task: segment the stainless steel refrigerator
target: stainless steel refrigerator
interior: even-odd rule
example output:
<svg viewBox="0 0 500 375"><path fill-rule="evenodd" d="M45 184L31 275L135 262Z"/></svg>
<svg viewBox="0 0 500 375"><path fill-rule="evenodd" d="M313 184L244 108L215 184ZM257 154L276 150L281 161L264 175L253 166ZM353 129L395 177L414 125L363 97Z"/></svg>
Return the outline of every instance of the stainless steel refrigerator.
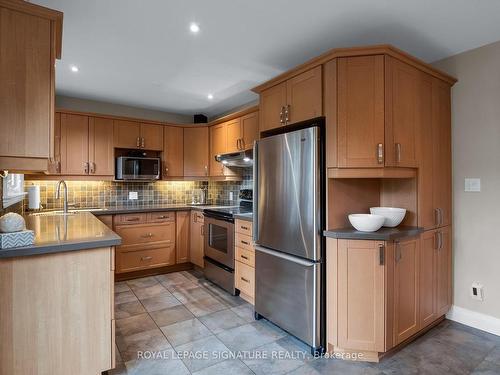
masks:
<svg viewBox="0 0 500 375"><path fill-rule="evenodd" d="M264 135L265 137L255 143L254 150L254 235L256 253L255 268L256 275L255 298L255 312L256 318L264 317L309 345L313 351L322 351L325 344L325 329L324 320L325 302L324 277L325 241L323 235L325 216L324 210L325 188L324 147L324 118L319 118L278 130Z"/></svg>

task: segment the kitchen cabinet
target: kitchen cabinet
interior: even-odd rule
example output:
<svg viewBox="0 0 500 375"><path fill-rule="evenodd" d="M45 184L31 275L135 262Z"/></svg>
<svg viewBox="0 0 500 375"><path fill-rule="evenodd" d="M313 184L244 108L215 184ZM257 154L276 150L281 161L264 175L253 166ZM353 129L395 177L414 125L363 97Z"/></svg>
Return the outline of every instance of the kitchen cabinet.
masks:
<svg viewBox="0 0 500 375"><path fill-rule="evenodd" d="M418 167L419 163L417 136L418 128L419 124L418 119L418 103L420 71L414 67L389 56L385 56L385 165L397 167Z"/></svg>
<svg viewBox="0 0 500 375"><path fill-rule="evenodd" d="M61 118L61 174L66 175L87 175L89 172L89 117L87 116L62 113Z"/></svg>
<svg viewBox="0 0 500 375"><path fill-rule="evenodd" d="M0 125L0 133L2 137L0 144L0 170L23 171L48 171L48 161L54 159L54 118L55 60L61 58L62 23L63 13L25 2L5 1L0 4L0 83L0 98L0 111L2 118Z"/></svg>
<svg viewBox="0 0 500 375"><path fill-rule="evenodd" d="M419 146L422 157L418 182L419 206L419 225L425 229L433 229L439 227L451 225L451 177L451 122L450 85L427 75L422 74L420 82L419 108L420 124Z"/></svg>
<svg viewBox="0 0 500 375"><path fill-rule="evenodd" d="M189 241L190 235L189 231L190 223L190 211L178 211L175 213L176 221L176 264L184 263L189 262Z"/></svg>
<svg viewBox="0 0 500 375"><path fill-rule="evenodd" d="M199 127L187 128L183 128L184 136L184 177L208 177L209 173L209 127Z"/></svg>
<svg viewBox="0 0 500 375"><path fill-rule="evenodd" d="M418 278L419 274L419 264L420 252L419 247L420 243L419 238L415 237L414 238L406 239L399 241L395 241L394 274L394 287L393 291L394 295L394 344L396 345L418 332L419 328L419 282Z"/></svg>
<svg viewBox="0 0 500 375"><path fill-rule="evenodd" d="M312 118L318 117L322 115L322 66L317 67L292 77L286 81L260 92L260 97L259 112L260 116L259 123L259 129L261 132L266 130Z"/></svg>
<svg viewBox="0 0 500 375"><path fill-rule="evenodd" d="M191 213L190 236L190 262L199 267L204 268L204 217L201 211L192 210Z"/></svg>
<svg viewBox="0 0 500 375"><path fill-rule="evenodd" d="M110 229L113 230L113 215L100 215L95 217L98 219Z"/></svg>
<svg viewBox="0 0 500 375"><path fill-rule="evenodd" d="M221 163L216 160L216 156L229 152L228 149L228 124L234 125L237 123L230 121L214 125L210 127L210 176L218 177L229 176L233 176L236 174L231 169L226 167ZM234 139L230 140L235 143L239 143ZM240 125L239 120L238 120L237 124Z"/></svg>
<svg viewBox="0 0 500 375"><path fill-rule="evenodd" d="M113 125L112 120L81 115L62 113L60 127L61 131L60 142L60 174L65 175L85 175L108 176L114 175L113 140Z"/></svg>
<svg viewBox="0 0 500 375"><path fill-rule="evenodd" d="M225 123L224 124L227 133L226 138L225 153L237 152L243 149L241 142L242 134L242 127L240 118L236 118Z"/></svg>
<svg viewBox="0 0 500 375"><path fill-rule="evenodd" d="M156 151L162 151L163 147L163 125L146 123L141 123L133 121L121 120L114 120L114 132L115 134L114 147L118 148L151 150Z"/></svg>
<svg viewBox="0 0 500 375"><path fill-rule="evenodd" d="M163 169L162 174L163 178L176 177L180 177L184 176L184 132L182 127L165 126L163 134L164 138L162 159L163 165Z"/></svg>
<svg viewBox="0 0 500 375"><path fill-rule="evenodd" d="M56 112L54 118L54 156L52 160L49 159L49 163L48 170L49 174L60 174L61 170L61 114Z"/></svg>
<svg viewBox="0 0 500 375"><path fill-rule="evenodd" d="M337 94L338 105L337 112L337 153L338 167L344 168L371 167L380 167L384 165L384 58L381 54L376 56L346 57L337 59L337 66L338 72L337 77L329 76L327 80L336 79L338 83ZM334 152L335 147L331 147L330 152ZM333 164L328 167L337 167Z"/></svg>
<svg viewBox="0 0 500 375"><path fill-rule="evenodd" d="M436 271L436 303L437 315L440 316L446 313L450 309L452 300L452 249L451 226L436 229L437 248Z"/></svg>
<svg viewBox="0 0 500 375"><path fill-rule="evenodd" d="M420 292L419 309L419 324L421 328L423 328L434 322L438 318L438 314L436 305L437 301L437 266L436 262L437 258L437 247L438 243L436 231L431 230L422 233L420 240L420 252L419 275L419 288Z"/></svg>
<svg viewBox="0 0 500 375"><path fill-rule="evenodd" d="M253 112L248 114L241 117L241 126L242 132L241 145L242 149L252 149L253 147L254 141L259 139L259 133L258 118L259 120L258 112Z"/></svg>
<svg viewBox="0 0 500 375"><path fill-rule="evenodd" d="M386 243L377 241L367 241L338 239L338 284L337 288L338 298L338 347L345 349L355 349L365 351L385 352L385 342L385 310L386 286L384 254ZM335 287L333 284L327 287Z"/></svg>
<svg viewBox="0 0 500 375"><path fill-rule="evenodd" d="M234 251L235 255L235 288L240 291L240 297L252 304L254 304L255 296L255 250L251 235L252 227L252 222L239 219L235 219L235 247Z"/></svg>

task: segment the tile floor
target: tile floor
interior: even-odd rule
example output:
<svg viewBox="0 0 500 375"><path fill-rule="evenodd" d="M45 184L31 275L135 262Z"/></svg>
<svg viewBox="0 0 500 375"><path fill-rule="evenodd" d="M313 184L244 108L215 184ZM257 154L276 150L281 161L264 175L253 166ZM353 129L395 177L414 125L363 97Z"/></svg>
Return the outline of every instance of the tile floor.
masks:
<svg viewBox="0 0 500 375"><path fill-rule="evenodd" d="M450 321L445 321L429 332L391 357L378 364L363 363L311 357L306 346L266 320L254 321L252 306L237 297L233 297L206 280L197 271L184 271L170 274L115 283L117 366L109 375L138 374L142 375L179 374L297 374L448 374L500 374L500 338ZM234 359L234 354L241 355Z"/></svg>

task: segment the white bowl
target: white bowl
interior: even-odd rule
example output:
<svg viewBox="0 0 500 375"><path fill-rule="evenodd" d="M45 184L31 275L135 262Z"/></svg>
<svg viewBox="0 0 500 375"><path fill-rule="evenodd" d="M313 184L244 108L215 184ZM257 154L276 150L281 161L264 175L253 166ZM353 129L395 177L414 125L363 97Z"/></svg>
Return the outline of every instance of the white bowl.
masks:
<svg viewBox="0 0 500 375"><path fill-rule="evenodd" d="M388 227L396 227L401 223L404 218L406 213L406 209L401 208L389 207L371 207L369 211L373 214L378 215L385 217L385 220L383 226Z"/></svg>
<svg viewBox="0 0 500 375"><path fill-rule="evenodd" d="M348 218L353 227L359 231L368 232L372 232L376 231L381 228L386 218L383 216L371 214L349 214Z"/></svg>

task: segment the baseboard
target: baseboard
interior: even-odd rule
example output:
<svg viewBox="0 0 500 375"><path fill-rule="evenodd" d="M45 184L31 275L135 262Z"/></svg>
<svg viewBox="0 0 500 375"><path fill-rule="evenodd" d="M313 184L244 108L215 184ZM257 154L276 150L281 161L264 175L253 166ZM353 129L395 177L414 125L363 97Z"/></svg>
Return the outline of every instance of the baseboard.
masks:
<svg viewBox="0 0 500 375"><path fill-rule="evenodd" d="M500 319L498 318L453 305L449 312L446 314L447 319L472 327L477 329L482 330L495 335L500 336Z"/></svg>

